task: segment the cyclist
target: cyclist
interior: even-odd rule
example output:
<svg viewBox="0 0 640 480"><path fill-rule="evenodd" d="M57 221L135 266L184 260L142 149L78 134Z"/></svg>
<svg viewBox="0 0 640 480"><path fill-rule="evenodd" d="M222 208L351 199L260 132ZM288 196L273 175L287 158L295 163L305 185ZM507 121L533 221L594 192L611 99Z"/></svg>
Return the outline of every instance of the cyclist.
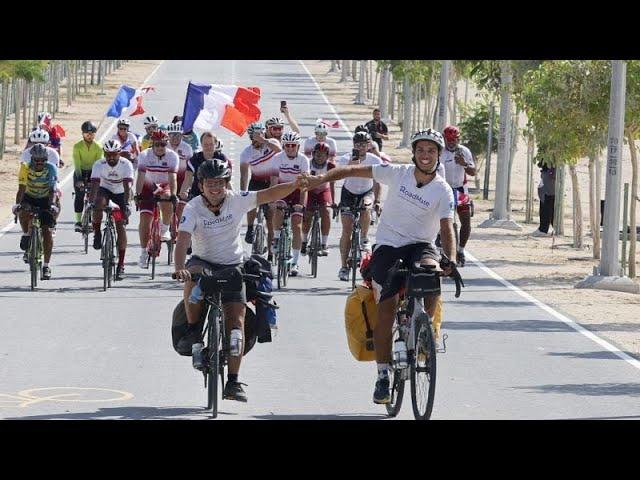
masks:
<svg viewBox="0 0 640 480"><path fill-rule="evenodd" d="M142 138L140 143L141 151L151 147L152 143L151 138L152 133L158 129L159 122L158 118L152 115L148 115L150 116L146 116L143 122L146 133Z"/></svg>
<svg viewBox="0 0 640 480"><path fill-rule="evenodd" d="M56 150L59 156L61 155L61 146L62 138L64 135L64 130L57 124L52 126L52 120L53 118L51 114L47 112L40 112L37 116L37 129L45 130L49 135L49 142L48 146ZM61 161L60 167L64 166L64 162Z"/></svg>
<svg viewBox="0 0 640 480"><path fill-rule="evenodd" d="M19 218L23 233L20 242L20 247L25 253L24 260L28 262L27 250L30 242L30 218L28 207L37 207L41 208L40 215L44 245L44 260L42 268L42 280L49 280L51 276L51 270L49 266L53 245L53 239L51 230L55 225L54 216L59 212L54 203L56 186L58 175L57 166L47 162L48 155L45 145L37 144L31 148L31 159L29 164L21 163L18 178L18 189L15 204L12 210L15 216L19 210Z"/></svg>
<svg viewBox="0 0 640 480"><path fill-rule="evenodd" d="M243 258L243 249L240 234L241 223L245 212L260 205L272 202L291 194L295 189L304 186L303 179L298 179L294 182L282 184L256 192L234 192L231 187L231 173L226 162L214 159L203 162L198 169L198 182L202 194L190 201L186 207L180 224L175 253L175 272L178 279L185 281L184 296L188 325L187 331L176 347L181 351L190 352L192 344L200 340L201 336L198 322L203 308L203 301L193 305L188 300L194 285L190 280L193 272L202 272L204 266L214 271L229 267L241 265ZM241 291L223 293L222 298L226 330L231 338L244 338L245 290L244 284ZM228 376L223 395L225 399L247 402L247 396L238 380L244 341L240 340L239 356L230 356ZM192 242L193 255L185 265L186 251Z"/></svg>
<svg viewBox="0 0 640 480"><path fill-rule="evenodd" d="M112 139L116 140L121 144L122 149L119 155L131 161L135 169L137 165L137 158L140 152L140 148L137 137L134 133L130 132L131 121L125 118L120 118L117 123L117 132L112 137Z"/></svg>
<svg viewBox="0 0 640 480"><path fill-rule="evenodd" d="M337 152L337 145L334 139L328 136L328 129L327 125L318 120L314 129L315 135L314 137L310 137L304 142L303 149L305 155L311 158L315 146L319 143L323 143L327 145L329 149L329 161L333 162L335 156Z"/></svg>
<svg viewBox="0 0 640 480"><path fill-rule="evenodd" d="M341 209L342 233L340 242L341 262L341 267L338 273L339 279L343 281L349 281L349 269L347 265L349 253L351 246L351 237L353 229L353 215L347 208L360 206L368 208L360 213L361 239L361 248L370 250L370 243L368 239L368 233L370 222L370 208L374 206L378 212L380 208L380 185L376 180L370 178L348 178L344 181L341 192L340 205ZM378 165L382 163L380 158L368 152L370 136L367 132L359 132L353 135L354 152L346 154L339 158L337 163L339 167L355 165ZM358 158L353 158L351 154L358 150Z"/></svg>
<svg viewBox="0 0 640 480"><path fill-rule="evenodd" d="M94 205L92 218L94 235L93 248L97 250L101 249L101 232L102 212L105 206L111 201L119 207L118 211L113 212L117 233L118 261L116 272L116 280L122 280L124 273L124 262L127 244L127 239L125 226L130 215L131 186L133 182L134 172L131 162L125 158L120 156L122 149L121 144L116 140L105 141L103 148L104 152L104 158L96 162L93 167L91 176L92 188L90 195L90 200Z"/></svg>
<svg viewBox="0 0 640 480"><path fill-rule="evenodd" d="M278 153L270 160L274 170L271 175L271 186L294 181L298 174L309 172L310 163L308 158L299 152L301 139L299 133L288 131L282 135L283 152ZM293 236L292 243L292 255L290 276L298 276L298 263L302 240L302 227L303 207L306 203L307 193L296 190L282 200L273 205L273 226L274 230L273 249L273 255L277 256L277 246L284 217L282 210L275 208L278 204L286 203L292 210L291 223Z"/></svg>
<svg viewBox="0 0 640 480"><path fill-rule="evenodd" d="M465 262L464 249L470 236L471 228L471 200L469 194L466 175L475 176L476 172L476 168L471 151L465 146L460 144L460 131L458 127L451 125L444 128L443 135L445 140L446 146L441 156L440 161L444 165L447 182L453 190L456 205L456 209L460 222L459 243L457 251L458 266L464 266Z"/></svg>
<svg viewBox="0 0 640 480"><path fill-rule="evenodd" d="M140 257L138 262L139 268L147 268L147 262L148 254L146 248L148 242L153 215L154 205L153 196L157 195L164 199L175 199L177 190L177 173L179 165L178 155L173 151L167 148L168 136L165 132L158 130L152 134L152 147L142 152L139 158L135 200L140 212L139 234L141 249ZM170 226L173 213L171 204L162 201L158 206L162 215L161 236L163 241L171 240ZM154 184L158 186L158 190L154 190Z"/></svg>
<svg viewBox="0 0 640 480"><path fill-rule="evenodd" d="M183 141L187 143L191 147L194 154L201 150L201 143L196 133L191 128L191 130L183 132L183 138L182 136ZM181 123L184 117L177 115L173 117L172 123Z"/></svg>
<svg viewBox="0 0 640 480"><path fill-rule="evenodd" d="M397 282L387 283L387 273L397 260L402 258L407 266L416 263L433 266L436 270L441 271L439 265L440 255L434 246L436 234L440 231L445 254L454 262L456 252L452 223L454 203L452 191L443 178L436 174L439 157L445 145L442 135L435 130L428 129L415 132L411 138L413 165L382 164L378 165L356 165L332 170L322 177L309 177L309 188L313 188L322 182L333 181L349 177L372 178L389 186L389 192L377 231L376 242L370 264L375 299L377 303L377 322L374 332L374 340L378 373L373 399L374 403L390 403L389 380L389 368L392 346L392 329L398 303L398 292L401 287ZM425 296L426 311L433 317L440 294ZM451 275L454 268L452 264L444 270L444 274ZM439 278L434 276L434 290L439 288Z"/></svg>
<svg viewBox="0 0 640 480"><path fill-rule="evenodd" d="M367 152L379 157L384 163L388 163L392 161L390 157L385 153L380 151L378 144L370 138L369 143L369 147ZM354 133L363 132L369 133L368 127L362 124L357 126L356 127Z"/></svg>
<svg viewBox="0 0 640 480"><path fill-rule="evenodd" d="M178 191L181 191L181 187L184 181L188 163L193 156L193 149L188 143L183 140L182 124L178 122L169 124L168 127L169 142L167 148L173 151L177 154L180 161L177 174L177 187ZM176 215L180 218L187 201L180 199L176 209Z"/></svg>
<svg viewBox="0 0 640 480"><path fill-rule="evenodd" d="M278 153L282 151L281 145L277 139L266 139L266 130L262 122L251 123L247 130L247 134L250 138L251 144L243 149L240 155L240 170L241 174L240 187L241 191L258 191L269 188L272 174L274 170L270 160ZM247 214L247 231L245 237L247 243L252 244L254 240L254 222L257 214L257 210L249 210ZM271 214L269 209L267 221L268 235L268 245L270 245L273 238L273 230Z"/></svg>
<svg viewBox="0 0 640 480"><path fill-rule="evenodd" d="M318 255L323 256L328 256L327 243L331 225L331 217L329 207L335 205L334 199L335 197L334 182L326 183L315 189L308 192L307 207L305 214L302 233L303 239L301 250L301 255L306 255L309 230L310 230L313 213L310 209L315 206L320 209L321 221L321 249ZM326 143L316 143L313 149L310 167L310 173L315 176L322 175L334 168L335 164L329 161L331 149Z"/></svg>
<svg viewBox="0 0 640 480"><path fill-rule="evenodd" d="M282 136L284 131L284 122L281 118L276 116L268 119L265 123L266 131L264 135L266 139L274 139L280 142Z"/></svg>
<svg viewBox="0 0 640 480"><path fill-rule="evenodd" d="M181 185L178 195L181 201L187 201L201 194L197 181L193 182L197 177L197 170L202 163L207 160L211 160L215 158L226 161L229 165L230 169L233 173L231 161L221 152L216 150L216 146L219 141L213 132L204 132L199 139L202 146L202 151L195 153L187 163L187 169L184 176L184 180Z"/></svg>
<svg viewBox="0 0 640 480"><path fill-rule="evenodd" d="M82 232L82 226L81 219L84 206L85 184L89 184L93 164L103 156L102 146L98 142L94 141L97 128L91 121L85 121L81 126L83 139L75 144L73 148L74 172L74 185L75 197L74 201L75 223L75 232Z"/></svg>

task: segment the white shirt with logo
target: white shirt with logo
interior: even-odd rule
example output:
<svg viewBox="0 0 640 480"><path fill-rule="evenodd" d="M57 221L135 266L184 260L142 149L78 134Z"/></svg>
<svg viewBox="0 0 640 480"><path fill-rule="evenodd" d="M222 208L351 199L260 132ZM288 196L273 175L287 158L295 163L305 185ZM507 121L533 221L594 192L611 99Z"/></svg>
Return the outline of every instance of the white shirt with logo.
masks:
<svg viewBox="0 0 640 480"><path fill-rule="evenodd" d="M309 173L310 161L304 154L299 153L292 159L287 156L285 152L280 152L274 156L271 160L273 171L272 176L279 176L279 183L286 183L295 181L299 174L305 172Z"/></svg>
<svg viewBox="0 0 640 480"><path fill-rule="evenodd" d="M452 152L445 148L440 155L440 162L445 166L446 182L453 188L463 187L465 178L465 167L458 165L455 161L455 152ZM458 147L463 155L466 162L470 166L475 167L472 154L468 148L462 145Z"/></svg>
<svg viewBox="0 0 640 480"><path fill-rule="evenodd" d="M145 173L145 185L150 187L154 183L159 184L168 184L168 173L177 173L179 164L179 159L176 153L169 149L165 149L165 154L159 159L153 151L153 148L148 148L141 153L138 159L138 170Z"/></svg>
<svg viewBox="0 0 640 480"><path fill-rule="evenodd" d="M418 189L416 179L414 175L415 168L414 164L408 165L383 164L373 167L373 176L376 181L388 186L388 193L379 222L376 237L376 245L387 245L397 248L407 245L422 242L428 242L434 245L436 237L440 229L440 219L453 218L454 199L452 191L445 179L438 175L429 183Z"/></svg>
<svg viewBox="0 0 640 480"><path fill-rule="evenodd" d="M191 200L185 207L178 230L192 234L192 251L194 255L208 262L226 265L238 264L242 262L244 251L240 235L241 224L247 212L257 207L257 192L240 192L228 191L218 216L207 208L205 199L200 195Z"/></svg>
<svg viewBox="0 0 640 480"><path fill-rule="evenodd" d="M240 164L248 164L251 172L251 178L260 181L269 181L272 175L275 175L272 165L270 161L277 153L266 146L262 146L258 150L251 145L249 145L240 153Z"/></svg>
<svg viewBox="0 0 640 480"><path fill-rule="evenodd" d="M343 187L353 194L358 195L364 194L373 188L374 180L369 178L348 177L344 180ZM370 153L366 153L365 159L358 164L363 165L379 165L383 163L380 158ZM345 166L349 166L349 162L351 161L351 153L348 153L338 158L336 167Z"/></svg>
<svg viewBox="0 0 640 480"><path fill-rule="evenodd" d="M303 151L306 156L311 157L315 146L318 143L320 143L315 136L307 138L303 145ZM327 136L323 142L329 147L329 156L335 156L337 152L337 146L336 141L332 138Z"/></svg>
<svg viewBox="0 0 640 480"><path fill-rule="evenodd" d="M59 168L60 157L56 150L50 147L45 147L47 152L47 162ZM34 147L32 146L23 151L21 158L22 163L30 164L31 160L31 149Z"/></svg>
<svg viewBox="0 0 640 480"><path fill-rule="evenodd" d="M132 163L124 157L120 157L118 162L114 167L110 166L105 158L99 160L94 163L91 174L91 180L100 180L100 187L104 188L115 194L119 194L124 193L124 188L123 181L133 182L134 171Z"/></svg>

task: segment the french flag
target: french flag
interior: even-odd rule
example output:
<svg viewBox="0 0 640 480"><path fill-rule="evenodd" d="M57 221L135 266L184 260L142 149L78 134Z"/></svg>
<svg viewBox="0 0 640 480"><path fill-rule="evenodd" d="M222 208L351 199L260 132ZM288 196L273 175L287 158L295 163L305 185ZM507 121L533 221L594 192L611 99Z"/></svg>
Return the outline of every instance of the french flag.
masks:
<svg viewBox="0 0 640 480"><path fill-rule="evenodd" d="M211 130L221 126L241 136L245 133L248 126L260 118L261 112L257 104L261 97L260 89L256 87L244 87L232 85L204 84L189 82L185 102L183 114L183 131L189 132L194 127L204 130Z"/></svg>
<svg viewBox="0 0 640 480"><path fill-rule="evenodd" d="M155 89L149 86L136 89L127 85L121 85L115 97L106 114L107 117L113 117L117 118L121 117L124 112L130 111L129 116L139 115L145 113L145 111L142 105L142 97L150 91L154 91Z"/></svg>

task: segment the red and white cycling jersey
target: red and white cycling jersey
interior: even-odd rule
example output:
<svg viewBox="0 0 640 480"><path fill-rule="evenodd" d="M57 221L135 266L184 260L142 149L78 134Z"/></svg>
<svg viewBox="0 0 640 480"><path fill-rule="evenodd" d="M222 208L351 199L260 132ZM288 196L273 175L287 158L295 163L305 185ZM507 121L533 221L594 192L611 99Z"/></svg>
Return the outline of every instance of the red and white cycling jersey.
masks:
<svg viewBox="0 0 640 480"><path fill-rule="evenodd" d="M313 162L310 162L310 175L316 176L325 175L329 171L336 167L333 162L326 161L321 168L314 166ZM330 182L325 182L316 188L309 191L314 194L321 193L325 191L330 190Z"/></svg>
<svg viewBox="0 0 640 480"><path fill-rule="evenodd" d="M274 169L270 160L277 154L266 146L262 146L258 149L254 148L253 145L249 145L240 153L240 164L248 164L251 172L251 178L260 181L269 181L271 177L277 175L277 169Z"/></svg>
<svg viewBox="0 0 640 480"><path fill-rule="evenodd" d="M192 158L193 154L193 150L191 146L187 143L185 141L181 141L179 145L175 149L169 141L166 148L172 150L178 155L179 159L178 176L183 179L187 168L188 161Z"/></svg>
<svg viewBox="0 0 640 480"><path fill-rule="evenodd" d="M279 180L278 183L286 183L295 181L299 174L305 172L309 172L310 168L310 161L305 155L298 153L298 155L292 159L287 156L285 152L280 152L271 159L274 171L271 176L278 176Z"/></svg>
<svg viewBox="0 0 640 480"><path fill-rule="evenodd" d="M178 173L179 159L177 154L171 150L167 149L165 154L160 158L154 154L152 147L143 151L138 158L138 170L145 173L145 187L150 187L155 183L159 185L168 183L168 173Z"/></svg>
<svg viewBox="0 0 640 480"><path fill-rule="evenodd" d="M306 156L311 157L313 152L313 149L317 143L320 143L314 135L305 140L303 147L303 151ZM327 136L323 142L329 147L329 156L332 157L336 155L337 151L337 146L336 141L332 138Z"/></svg>
<svg viewBox="0 0 640 480"><path fill-rule="evenodd" d="M111 138L120 142L122 146L122 150L131 153L131 159L134 160L137 158L140 153L140 146L136 136L131 132L127 132L127 137L123 140L116 132Z"/></svg>

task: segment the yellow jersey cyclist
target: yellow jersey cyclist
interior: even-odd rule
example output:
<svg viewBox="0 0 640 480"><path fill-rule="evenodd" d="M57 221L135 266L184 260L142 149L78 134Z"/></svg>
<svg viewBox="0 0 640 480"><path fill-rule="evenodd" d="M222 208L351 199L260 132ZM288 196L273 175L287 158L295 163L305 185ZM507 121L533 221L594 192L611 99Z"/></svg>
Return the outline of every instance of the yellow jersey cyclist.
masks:
<svg viewBox="0 0 640 480"><path fill-rule="evenodd" d="M31 159L29 164L21 163L18 178L18 189L14 206L12 210L14 215L19 213L20 224L23 232L20 242L20 248L25 251L25 261L28 261L26 252L29 246L31 231L31 222L30 207L40 207L39 217L41 222L44 244L44 260L42 270L42 280L49 280L51 276L51 270L49 266L53 245L53 239L51 230L55 225L54 217L59 210L54 204L58 171L56 166L47 162L47 151L45 145L37 144L31 148Z"/></svg>
<svg viewBox="0 0 640 480"><path fill-rule="evenodd" d="M141 151L151 147L153 142L151 137L152 133L158 130L159 121L158 118L152 115L149 115L144 118L143 122L144 128L146 132L140 141Z"/></svg>
<svg viewBox="0 0 640 480"><path fill-rule="evenodd" d="M407 266L416 263L433 266L437 271L441 271L439 264L441 257L435 246L436 234L440 231L444 252L454 264L456 252L452 220L454 204L453 194L445 179L437 174L440 154L446 145L440 132L430 129L415 132L411 138L413 164L397 165L385 163L377 165L355 165L334 169L322 176L309 178L309 189L322 183L350 177L369 178L388 186L388 194L376 234L376 242L370 264L375 299L377 303L377 323L374 330L374 338L378 375L373 396L374 403L382 404L390 402L390 389L389 373L392 351L392 329L399 300L398 293L402 285L397 281L387 282L387 273L399 258L403 260ZM440 294L425 295L425 310L433 318ZM444 275L453 275L455 267L449 264L444 271ZM439 277L434 277L433 290L439 291Z"/></svg>
<svg viewBox="0 0 640 480"><path fill-rule="evenodd" d="M102 158L103 154L103 150L101 145L95 141L96 127L91 121L85 121L81 126L83 139L73 146L74 178L74 186L75 196L74 200L75 224L75 232L82 232L82 226L81 219L84 206L85 186L89 184L92 169L95 162Z"/></svg>

